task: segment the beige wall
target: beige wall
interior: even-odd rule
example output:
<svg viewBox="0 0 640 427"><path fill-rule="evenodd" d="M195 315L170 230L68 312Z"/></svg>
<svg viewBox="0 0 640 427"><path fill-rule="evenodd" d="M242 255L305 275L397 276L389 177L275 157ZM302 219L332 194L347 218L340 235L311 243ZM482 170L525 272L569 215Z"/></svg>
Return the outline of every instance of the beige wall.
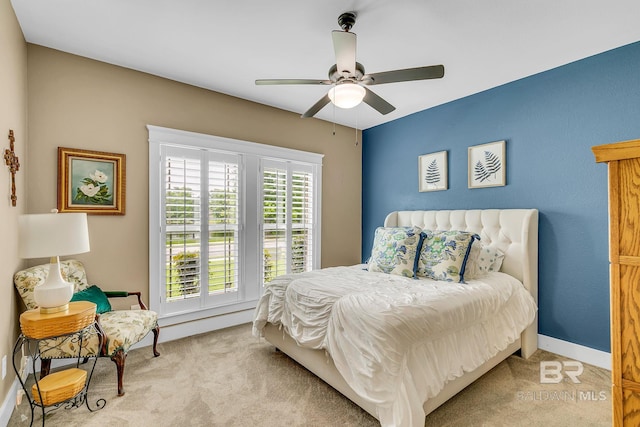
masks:
<svg viewBox="0 0 640 427"><path fill-rule="evenodd" d="M27 133L27 88L26 84L27 56L27 47L9 0L0 0L0 50L2 57L0 68L0 95L3 99L0 103L0 146L3 160L0 167L0 282L3 296L0 300L0 357L7 355L7 375L0 385L0 399L4 401L15 378L11 365L11 357L12 349L18 334L18 297L14 289L12 279L13 273L23 267L23 262L17 255L17 219L19 214L26 212L26 194L25 187L28 165L26 161ZM3 158L5 150L9 148L8 129L14 130L16 140L15 147L21 166L16 176L17 196L17 206L12 208L10 198L11 176Z"/></svg>
<svg viewBox="0 0 640 427"><path fill-rule="evenodd" d="M108 289L140 290L148 297L148 135L145 125L150 124L309 151L323 154L322 266L353 264L360 261L361 199L361 145L354 146L354 129L338 126L336 136L332 135L333 124L315 119L301 119L299 115L142 73L34 45L28 45L29 147L28 204L30 213L46 212L56 206L57 146L61 146L126 154L127 203L125 216L89 216L91 253L76 256L86 264L90 281Z"/></svg>

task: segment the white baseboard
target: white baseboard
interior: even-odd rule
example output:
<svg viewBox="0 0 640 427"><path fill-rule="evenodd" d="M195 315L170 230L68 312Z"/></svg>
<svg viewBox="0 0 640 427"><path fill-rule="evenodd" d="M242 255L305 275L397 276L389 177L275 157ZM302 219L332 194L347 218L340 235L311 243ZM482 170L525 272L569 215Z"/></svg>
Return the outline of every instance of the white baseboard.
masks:
<svg viewBox="0 0 640 427"><path fill-rule="evenodd" d="M565 341L539 334L538 337L538 348L547 351L585 363L609 370L611 370L611 354L603 351Z"/></svg>
<svg viewBox="0 0 640 427"><path fill-rule="evenodd" d="M5 398L0 407L0 426L7 426L13 412L16 402L16 397L18 389L20 389L20 384L17 378L15 378ZM22 404L28 404L24 399Z"/></svg>
<svg viewBox="0 0 640 427"><path fill-rule="evenodd" d="M161 326L158 342L164 342L171 341L195 335L238 325L248 323L253 321L254 309L241 311L178 324ZM131 348L139 348L153 345L153 334L150 333L141 341Z"/></svg>

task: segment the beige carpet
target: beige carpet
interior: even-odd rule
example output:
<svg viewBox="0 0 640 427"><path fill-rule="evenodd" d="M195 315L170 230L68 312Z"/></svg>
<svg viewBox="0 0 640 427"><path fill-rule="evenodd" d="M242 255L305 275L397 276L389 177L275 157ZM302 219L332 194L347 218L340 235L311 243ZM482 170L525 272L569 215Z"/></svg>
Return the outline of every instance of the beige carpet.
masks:
<svg viewBox="0 0 640 427"><path fill-rule="evenodd" d="M46 426L154 426L375 426L380 424L372 417L263 340L252 337L249 324L158 345L161 357L154 359L150 348L135 350L128 355L125 374L125 396L117 398L115 366L109 359L99 359L90 388L89 400L92 406L98 398L106 398L106 407L93 413L84 406L72 410L59 409L46 416ZM582 383L540 384L539 361L566 360L539 350L531 359L525 361L513 355L426 418L426 426L611 426L610 408L609 371L585 365L585 371L579 378ZM29 426L29 407L24 401L13 414L8 426ZM41 413L37 411L34 425L41 425Z"/></svg>

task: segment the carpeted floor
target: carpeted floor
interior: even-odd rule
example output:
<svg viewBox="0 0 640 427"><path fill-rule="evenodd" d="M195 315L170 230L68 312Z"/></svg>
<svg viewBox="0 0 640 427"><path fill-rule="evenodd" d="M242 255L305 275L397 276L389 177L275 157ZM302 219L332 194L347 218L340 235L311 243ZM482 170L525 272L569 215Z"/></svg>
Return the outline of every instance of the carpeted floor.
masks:
<svg viewBox="0 0 640 427"><path fill-rule="evenodd" d="M289 426L380 426L375 419L266 342L251 336L249 324L158 345L161 357L154 359L150 347L131 351L126 361L125 380L125 396L117 398L115 366L109 359L99 359L90 388L89 399L92 408L98 398L106 399L106 405L101 411L89 412L85 406L71 410L59 409L46 416L46 426L79 426ZM586 365L578 385L570 381L557 384L540 384L540 361L566 360L550 353L539 351L527 361L513 355L426 418L426 426L610 426L610 372ZM29 405L24 401L13 413L9 426L29 426ZM41 424L41 414L37 410L34 425Z"/></svg>

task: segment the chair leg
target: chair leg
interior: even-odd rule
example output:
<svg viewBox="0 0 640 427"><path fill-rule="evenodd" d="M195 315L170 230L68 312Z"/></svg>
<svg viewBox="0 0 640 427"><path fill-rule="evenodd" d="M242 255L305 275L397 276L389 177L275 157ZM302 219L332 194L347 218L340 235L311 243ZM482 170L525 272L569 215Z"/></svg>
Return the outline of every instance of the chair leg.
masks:
<svg viewBox="0 0 640 427"><path fill-rule="evenodd" d="M157 351L157 343L159 335L160 330L159 325L156 325L156 326L152 331L154 335L153 346L153 352L155 357L157 357L161 354Z"/></svg>
<svg viewBox="0 0 640 427"><path fill-rule="evenodd" d="M48 375L49 375L52 359L41 359L41 363L40 378L41 379Z"/></svg>
<svg viewBox="0 0 640 427"><path fill-rule="evenodd" d="M122 396L125 394L123 384L123 379L125 363L126 358L127 354L122 350L118 350L111 356L111 360L116 364L117 372L118 392L118 396Z"/></svg>

